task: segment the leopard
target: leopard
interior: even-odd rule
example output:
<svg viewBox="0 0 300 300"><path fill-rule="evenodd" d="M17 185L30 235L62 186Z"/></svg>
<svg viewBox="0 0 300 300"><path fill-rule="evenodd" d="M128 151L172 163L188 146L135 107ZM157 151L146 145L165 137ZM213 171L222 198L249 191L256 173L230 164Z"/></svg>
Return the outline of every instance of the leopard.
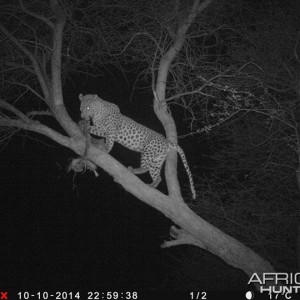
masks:
<svg viewBox="0 0 300 300"><path fill-rule="evenodd" d="M156 188L161 181L161 170L170 149L175 149L180 156L188 176L193 199L197 198L192 175L183 149L177 144L168 140L161 134L145 126L122 114L121 114L119 106L111 102L103 100L96 94L86 94L88 95L79 94L81 118L89 123L88 133L96 136L105 138L105 143L107 154L111 151L115 142L131 150L141 153L141 158L140 167L136 168L129 166L128 169L135 174L142 174L149 171L152 181L151 186Z"/></svg>

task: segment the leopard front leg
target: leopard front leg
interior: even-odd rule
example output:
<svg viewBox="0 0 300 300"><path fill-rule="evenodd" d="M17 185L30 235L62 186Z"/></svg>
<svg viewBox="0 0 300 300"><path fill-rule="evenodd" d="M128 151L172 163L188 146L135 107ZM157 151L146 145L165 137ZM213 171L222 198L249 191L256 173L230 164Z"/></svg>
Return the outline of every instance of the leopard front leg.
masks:
<svg viewBox="0 0 300 300"><path fill-rule="evenodd" d="M116 139L114 136L110 135L106 137L106 142L105 142L108 154L110 152L113 147L114 143L114 142Z"/></svg>
<svg viewBox="0 0 300 300"><path fill-rule="evenodd" d="M105 138L105 144L107 152L108 153L110 152L113 147L114 143L114 142L116 139L116 135L114 134L107 133L106 131L96 126L90 126L90 128L89 133L92 134L97 135L97 136Z"/></svg>
<svg viewBox="0 0 300 300"><path fill-rule="evenodd" d="M102 129L96 126L92 125L92 127L90 124L89 129L89 133L100 137L106 138L106 134L105 130Z"/></svg>

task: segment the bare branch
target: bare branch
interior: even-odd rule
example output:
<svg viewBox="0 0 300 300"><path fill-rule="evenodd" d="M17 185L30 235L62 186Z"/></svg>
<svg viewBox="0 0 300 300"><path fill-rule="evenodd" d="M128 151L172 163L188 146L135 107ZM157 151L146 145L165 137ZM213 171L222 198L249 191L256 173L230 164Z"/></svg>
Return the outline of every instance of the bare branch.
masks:
<svg viewBox="0 0 300 300"><path fill-rule="evenodd" d="M21 69L25 70L29 73L35 75L36 75L36 74L33 69L28 66L23 65L19 65L13 62L10 62L2 61L3 64L14 68L15 69Z"/></svg>
<svg viewBox="0 0 300 300"><path fill-rule="evenodd" d="M61 70L62 44L63 30L66 22L66 18L60 6L53 0L51 3L51 7L56 16L56 20L57 19L53 33L53 51L51 63L51 72L52 84L53 104L58 105L63 105L63 100L61 80Z"/></svg>
<svg viewBox="0 0 300 300"><path fill-rule="evenodd" d="M206 0L199 5L200 0L195 0L193 5L188 16L181 26L177 30L175 43L170 48L161 60L159 68L156 91L159 101L164 101L165 97L166 82L170 64L171 64L175 57L181 49L186 38L186 33L187 31L198 14L206 8L214 0Z"/></svg>
<svg viewBox="0 0 300 300"><path fill-rule="evenodd" d="M51 109L56 118L60 124L64 129L70 136L76 136L81 133L77 125L72 120L67 112L63 102L62 84L61 77L61 68L62 48L63 30L66 22L66 18L62 9L59 5L56 0L52 0L50 3L52 9L56 16L56 22L55 27L53 33L53 51L51 63L52 90L52 98Z"/></svg>
<svg viewBox="0 0 300 300"><path fill-rule="evenodd" d="M71 139L57 132L45 125L44 125L37 121L33 121L29 119L31 121L29 122L25 122L22 120L16 120L10 119L0 118L0 126L7 127L14 127L32 131L38 133L42 134L50 138L54 141L66 147L71 148Z"/></svg>
<svg viewBox="0 0 300 300"><path fill-rule="evenodd" d="M49 116L53 117L53 115L51 111L47 110L48 111L32 111L26 114L28 117L35 116Z"/></svg>
<svg viewBox="0 0 300 300"><path fill-rule="evenodd" d="M299 30L298 32L296 42L294 48L294 55L296 59L298 62L298 63L300 62L298 53L298 49L297 49L299 44L300 32Z"/></svg>
<svg viewBox="0 0 300 300"><path fill-rule="evenodd" d="M50 91L48 86L47 85L47 81L45 78L46 75L41 68L35 56L24 46L9 32L8 32L4 26L0 25L0 29L17 47L26 54L32 63L37 77L41 86L42 90L47 103L51 102L50 101Z"/></svg>
<svg viewBox="0 0 300 300"><path fill-rule="evenodd" d="M203 93L202 90L204 87L204 86L200 88L199 89L187 92L185 92L178 94L175 95L167 98L168 99L165 99L166 102L170 102L172 100L177 99L181 97L187 96L189 95L200 94L204 96L211 97L215 97L211 95L206 93Z"/></svg>
<svg viewBox="0 0 300 300"><path fill-rule="evenodd" d="M11 84L20 86L24 87L28 90L29 90L35 95L43 101L46 102L45 99L46 98L44 98L36 91L27 84L23 84L18 82L12 82L7 80L3 80L6 82Z"/></svg>
<svg viewBox="0 0 300 300"><path fill-rule="evenodd" d="M182 48L186 38L186 34L192 23L198 14L210 4L214 0L206 0L199 5L200 0L194 0L193 6L191 8L187 17L179 26L176 35L175 41L165 54L160 60L154 96L154 109L157 116L163 125L166 132L167 139L176 143L177 143L177 132L174 120L167 109L168 109L165 101L167 77L169 72L170 66L176 56ZM175 152L171 151L166 163L166 179L168 188L170 195L181 198L181 194L178 181L176 165L177 161L177 155Z"/></svg>
<svg viewBox="0 0 300 300"><path fill-rule="evenodd" d="M161 246L163 248L165 248L183 244L189 244L197 246L201 248L206 249L206 245L201 240L197 239L184 230L180 229L179 230L176 226L172 226L170 230L170 235L173 239L169 241L165 241Z"/></svg>
<svg viewBox="0 0 300 300"><path fill-rule="evenodd" d="M54 25L50 20L43 16L35 13L27 9L24 5L23 1L21 0L19 0L20 5L23 11L27 14L37 19L42 21L52 29L54 29Z"/></svg>
<svg viewBox="0 0 300 300"><path fill-rule="evenodd" d="M19 110L12 105L1 99L0 100L0 107L1 107L11 112L17 116L25 122L27 123L32 121L30 119L24 114Z"/></svg>

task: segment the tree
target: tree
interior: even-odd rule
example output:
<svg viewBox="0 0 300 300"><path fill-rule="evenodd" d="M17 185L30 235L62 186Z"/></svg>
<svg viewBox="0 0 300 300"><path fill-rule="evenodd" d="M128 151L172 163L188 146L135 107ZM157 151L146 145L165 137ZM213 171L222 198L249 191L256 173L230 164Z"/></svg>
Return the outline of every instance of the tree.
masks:
<svg viewBox="0 0 300 300"><path fill-rule="evenodd" d="M104 170L114 177L114 180L139 199L157 209L177 224L181 229L171 227L171 235L173 240L165 242L163 247L185 244L191 244L207 250L220 257L230 265L243 270L249 277L255 272L260 275L264 272L272 272L273 268L268 262L238 241L224 233L195 214L183 201L177 177L176 166L177 157L174 151L169 154L166 163L166 178L169 195L165 195L145 184L112 157L106 153L101 145L87 144L88 138L81 130L68 114L63 101L62 86L71 70L89 70L97 60L96 67L101 68L104 56L110 64L119 66L127 60L131 63L139 60L138 48L147 46L150 40L150 51L142 52L143 62L151 66L145 74L151 74L154 110L165 130L167 139L177 143L176 125L167 105L172 99L172 94L177 91L176 97L190 94L183 90L184 85L177 85L176 76L185 76L185 67L181 62L188 58L181 53L188 53L187 35L189 31L198 33L199 40L206 33L199 34L200 20L205 11L213 8L213 0L200 0L165 3L158 1L157 6L145 11L145 3L139 1L131 3L142 13L135 18L145 18L150 16L156 22L149 22L150 27L155 24L151 34L140 27L140 20L119 19L108 14L119 27L117 32L98 26L98 22L105 26L105 20L100 18L103 5L92 1L86 7L80 0L73 5L67 1L63 6L58 0L50 0L49 6L44 3L39 4L34 1L28 5L21 2L2 6L3 24L0 28L4 45L1 63L3 67L3 78L0 125L3 129L4 138L21 129L36 132L49 138L61 145L68 148ZM201 87L197 87L204 77L199 76L190 84L197 88L190 93L193 97L185 108L190 109L197 105L197 97L210 82L204 82ZM46 125L45 121L38 121L42 116L54 118L60 125L60 129ZM115 6L130 14L130 5L122 5L116 1ZM103 37L98 43L92 44L96 36ZM32 93L24 98L23 88ZM95 25L89 23L87 16L95 20ZM33 99L38 99L42 102L37 105L33 103ZM189 62L193 68L197 65L197 61ZM208 66L208 73L217 70ZM22 103L16 99L25 99L30 101ZM204 41L208 47L211 42ZM91 34L91 25L94 30ZM128 49L131 44L135 46ZM182 99L181 106L185 103Z"/></svg>

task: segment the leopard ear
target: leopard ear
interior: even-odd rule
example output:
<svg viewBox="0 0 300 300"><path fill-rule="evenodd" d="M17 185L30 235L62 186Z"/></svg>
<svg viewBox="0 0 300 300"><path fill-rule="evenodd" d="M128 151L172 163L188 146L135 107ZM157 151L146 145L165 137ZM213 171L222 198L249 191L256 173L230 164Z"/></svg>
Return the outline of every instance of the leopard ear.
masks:
<svg viewBox="0 0 300 300"><path fill-rule="evenodd" d="M79 99L81 102L86 101L94 101L103 100L96 94L87 94L84 96L83 94L79 94Z"/></svg>

